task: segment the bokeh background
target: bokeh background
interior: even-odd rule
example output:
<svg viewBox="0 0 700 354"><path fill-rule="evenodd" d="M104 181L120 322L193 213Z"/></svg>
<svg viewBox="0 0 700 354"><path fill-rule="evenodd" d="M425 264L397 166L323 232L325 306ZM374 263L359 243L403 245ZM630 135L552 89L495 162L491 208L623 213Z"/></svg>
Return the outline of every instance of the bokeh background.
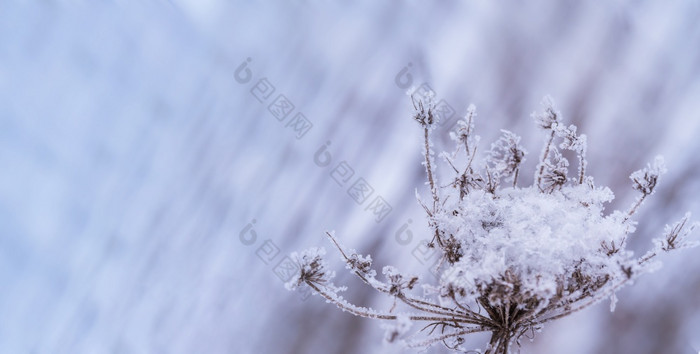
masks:
<svg viewBox="0 0 700 354"><path fill-rule="evenodd" d="M425 219L414 192L425 193L419 132L405 87L427 85L461 117L470 103L477 105L477 128L484 151L504 127L521 135L530 153L524 169L532 172L543 138L529 118L545 94L553 96L564 118L588 136L589 173L617 194L609 209L627 208L635 199L628 175L662 153L670 170L638 215L639 226L630 246L641 255L665 227L688 211L700 215L700 1L529 1L355 2L303 1L268 2L175 0L146 2L111 1L94 4L78 1L0 2L0 319L0 353L399 353L405 350L383 344L381 324L342 313L316 296L284 290L284 255L312 246L326 246L339 282L351 286L346 296L355 303L386 309L393 304L350 277L322 233L333 229L345 244L374 256L378 268L387 263L431 277L416 247L428 236ZM615 313L604 303L546 326L533 343L524 340L522 353L697 353L700 349L700 257L695 249L664 258L664 268L621 291ZM374 189L368 200L358 204L347 192L360 178ZM295 108L281 121L268 110L280 93ZM448 123L436 132L437 149L452 149ZM379 222L369 204L379 196L392 208ZM341 165L354 171L347 181L335 181ZM485 336L473 336L469 345L482 348ZM530 184L532 173L523 173L521 183Z"/></svg>

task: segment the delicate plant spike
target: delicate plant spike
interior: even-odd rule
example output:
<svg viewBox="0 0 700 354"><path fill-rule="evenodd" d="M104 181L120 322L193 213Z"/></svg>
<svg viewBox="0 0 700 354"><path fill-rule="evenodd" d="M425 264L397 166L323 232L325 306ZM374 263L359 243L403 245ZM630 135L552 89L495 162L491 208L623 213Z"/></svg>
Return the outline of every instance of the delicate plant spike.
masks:
<svg viewBox="0 0 700 354"><path fill-rule="evenodd" d="M656 255L700 245L689 238L691 233L700 224L691 222L689 213L675 224L667 226L662 237L654 240L654 247L639 259L625 249L627 237L636 229L632 218L647 197L653 193L661 175L666 171L662 158L629 176L640 195L627 212L615 211L606 214L604 204L615 198L609 188L596 186L593 177L586 175L586 136L577 134L576 126L564 126L551 98L543 99L544 112L533 114L536 124L547 132L532 186L518 187L517 177L526 153L517 135L507 130L492 146L482 163L475 158L479 139L474 133L475 110L473 105L451 135L457 146L454 154L441 154L455 174L451 183L442 187L437 186L430 135L437 120L432 102L414 101L415 117L423 130L424 146L424 163L433 204L429 207L419 201L426 213L432 240L427 246L440 249L441 259L435 270L440 280L435 284L423 284L424 296L415 295L419 281L417 276L402 273L393 266L384 266L382 273L385 280L378 280L369 255L365 256L343 247L332 232L327 235L346 263L347 268L370 287L394 299L394 306L383 312L353 305L337 294L344 289L331 284L333 273L327 270L322 250L314 249L291 256L299 265L299 273L288 282L287 287L307 286L341 309L358 316L389 321L383 325L387 342L400 342L411 348L424 348L440 342L450 349L464 351L465 335L477 332L492 332L483 353L510 354L523 335L532 337L545 323L571 314L610 298L612 312L617 302L616 290L658 266ZM577 153L579 168L576 178L568 178L568 162L557 148ZM465 167L459 168L454 164L463 149ZM411 328L420 328L411 338L404 338ZM503 179L513 182L504 187L499 183Z"/></svg>

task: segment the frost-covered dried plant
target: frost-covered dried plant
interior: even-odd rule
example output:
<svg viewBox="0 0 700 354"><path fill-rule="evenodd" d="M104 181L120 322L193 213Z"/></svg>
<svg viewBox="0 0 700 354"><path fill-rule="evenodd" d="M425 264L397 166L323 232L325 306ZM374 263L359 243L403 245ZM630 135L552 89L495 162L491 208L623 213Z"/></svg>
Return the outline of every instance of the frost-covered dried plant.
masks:
<svg viewBox="0 0 700 354"><path fill-rule="evenodd" d="M423 130L425 167L432 200L431 207L419 200L426 213L433 240L427 246L439 249L441 258L435 270L440 276L437 284L423 284L424 295L413 294L419 281L418 277L401 273L391 265L383 268L384 281L377 279L370 257L342 247L333 233L326 233L346 262L346 267L367 285L395 299L394 306L386 312L352 305L337 293L342 290L331 282L333 274L322 259L323 251L316 249L292 255L301 270L287 285L290 289L300 286L308 286L341 309L358 316L390 321L384 325L388 342L400 341L410 347L422 348L441 342L450 349L463 350L465 335L476 332L491 332L491 338L485 349L485 353L508 353L524 334L530 337L545 324L610 298L612 311L617 300L615 294L621 287L658 266L656 259L660 253L698 246L698 242L689 240L689 234L698 223L690 223L688 213L679 222L666 227L663 237L654 240L654 247L639 259L626 249L627 236L634 232L636 223L631 219L647 196L653 194L659 178L666 171L662 158L629 176L640 195L629 210L604 213L604 204L615 198L609 188L595 185L592 177L586 175L586 136L577 134L575 126L564 127L552 101L548 96L543 102L544 112L533 114L535 121L547 134L531 186L519 187L516 180L527 151L520 146L520 138L508 130L494 143L482 164L475 159L479 137L474 134L475 108L470 106L466 117L451 135L458 148L452 153L442 155L456 175L448 186L438 188L430 134L438 122L430 102L414 102L416 112L414 117ZM578 158L578 174L574 177L568 177L569 162L558 149L572 150ZM421 329L407 340L404 336L417 321ZM462 150L466 167L459 169L454 165ZM406 311L396 311L396 303L405 303ZM502 180L513 182L502 188Z"/></svg>

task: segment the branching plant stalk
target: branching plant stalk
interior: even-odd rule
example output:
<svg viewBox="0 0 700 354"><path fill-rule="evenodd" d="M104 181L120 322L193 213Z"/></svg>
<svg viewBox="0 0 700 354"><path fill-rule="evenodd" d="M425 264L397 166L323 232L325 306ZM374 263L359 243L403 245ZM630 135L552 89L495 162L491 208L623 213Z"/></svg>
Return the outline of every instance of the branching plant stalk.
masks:
<svg viewBox="0 0 700 354"><path fill-rule="evenodd" d="M468 164L461 174L449 156L443 155L457 176L451 184L460 198L441 198L431 157L430 131L435 120L431 106L414 101L415 118L423 128L425 167L433 201L431 209L417 197L426 214L433 238L427 247L439 246L438 260L439 282L436 286L427 285L425 298L410 294L419 280L417 276L400 273L395 267L387 266L382 270L386 280L380 282L371 266L371 258L343 248L331 232L326 233L352 273L371 288L394 299L391 310L381 312L354 305L337 294L342 290L330 281L335 273L324 270L323 250L315 249L292 255L301 271L287 283L289 290L304 284L342 310L361 317L391 321L387 331L388 342L401 337L413 322L422 322L419 333L428 332L425 339L404 342L410 347L424 347L441 342L449 349L464 351L464 335L477 332L492 332L484 352L491 354L510 354L523 336L540 329L544 324L575 313L614 296L619 289L653 268L654 260L663 252L697 246L700 242L687 241L688 234L700 224L688 222L689 214L672 226L667 226L663 238L654 240L656 246L639 259L625 251L625 241L632 230L629 221L649 195L653 194L658 178L666 170L661 159L630 175L634 188L642 193L628 211L604 215L604 205L614 197L607 188L594 186L593 177L586 177L586 137L576 134L576 127L559 125L559 118L550 99L544 99L545 113L533 115L537 124L548 132L532 186L521 188L517 186L520 165L527 152L519 145L520 137L508 131L492 146L482 170L474 167L477 137L470 137L473 112L471 107L467 122L460 122L459 132L452 137L459 142L453 158L464 144ZM567 179L568 163L556 146L577 152L580 174ZM501 181L513 177L513 188L500 188ZM397 303L413 312L394 313ZM563 139L560 145L553 145L557 136Z"/></svg>

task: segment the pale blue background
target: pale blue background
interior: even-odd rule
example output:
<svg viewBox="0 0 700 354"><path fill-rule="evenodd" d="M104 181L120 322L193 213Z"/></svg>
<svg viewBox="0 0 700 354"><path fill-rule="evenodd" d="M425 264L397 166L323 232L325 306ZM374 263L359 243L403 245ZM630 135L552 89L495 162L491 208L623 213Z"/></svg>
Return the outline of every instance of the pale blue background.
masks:
<svg viewBox="0 0 700 354"><path fill-rule="evenodd" d="M333 228L347 245L375 254L377 263L427 273L411 252L426 233L425 220L413 194L416 188L424 192L418 128L410 118L410 101L393 79L409 62L415 86L426 82L461 115L469 103L477 104L479 133L485 150L503 127L522 135L530 153L525 168L531 172L542 138L529 117L545 94L553 95L566 121L576 123L589 140L589 173L616 192L615 208L625 208L635 199L627 175L662 153L670 169L657 192L639 213L640 226L631 246L641 253L665 226L690 210L700 217L700 11L699 1L520 2L452 1L430 6L418 1L361 2L352 6L325 1L247 2L177 0L146 2L113 1L90 5L81 1L0 2L0 319L0 353L356 353L401 352L400 348L382 346L380 324L342 313L315 296L303 301L299 294L287 292L272 270L286 253L312 246L329 246L322 233ZM697 249L667 259L664 269L621 291L616 312L610 314L607 303L547 326L533 344L525 343L522 353L693 353L700 350L700 262ZM251 95L250 90L261 77L266 79L313 123L313 128L300 140ZM329 176L332 169L344 160L361 176L394 208L380 223ZM352 286L347 296L356 303L384 308L392 305L344 273L336 254L329 252L340 282ZM314 152L329 140L332 163L325 168L314 164ZM241 85L234 79L234 70L249 57L252 81ZM281 251L267 264L255 254L267 239ZM407 245L396 244L395 232L409 220L414 239ZM240 242L239 233L255 218L256 240L249 247ZM444 128L436 140L437 146L451 148ZM473 347L483 346L483 337L474 336Z"/></svg>

